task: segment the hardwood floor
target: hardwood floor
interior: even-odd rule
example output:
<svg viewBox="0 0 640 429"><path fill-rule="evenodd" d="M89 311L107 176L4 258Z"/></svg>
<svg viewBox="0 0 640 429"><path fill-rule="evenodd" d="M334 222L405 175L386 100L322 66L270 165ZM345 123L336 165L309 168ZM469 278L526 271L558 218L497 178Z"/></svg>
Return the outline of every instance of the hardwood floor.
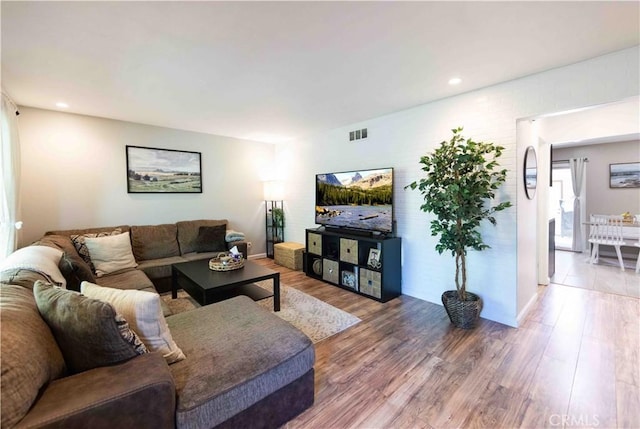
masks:
<svg viewBox="0 0 640 429"><path fill-rule="evenodd" d="M274 264L269 258L257 262L281 272L281 281L359 317L363 322L316 344L316 389L314 406L287 424L285 428L546 428L640 428L640 299L553 284L539 288L537 304L521 327L516 329L483 319L478 328L469 332L453 328L441 306L404 296L383 304L307 277L303 274Z"/></svg>

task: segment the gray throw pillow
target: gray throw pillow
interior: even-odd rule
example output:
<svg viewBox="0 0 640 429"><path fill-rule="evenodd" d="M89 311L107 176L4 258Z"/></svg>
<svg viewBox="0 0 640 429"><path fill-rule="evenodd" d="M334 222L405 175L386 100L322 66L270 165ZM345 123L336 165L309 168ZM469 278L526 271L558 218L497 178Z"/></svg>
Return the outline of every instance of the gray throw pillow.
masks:
<svg viewBox="0 0 640 429"><path fill-rule="evenodd" d="M95 278L89 266L78 253L70 236L54 235L46 235L33 244L44 245L58 248L64 252L60 262L59 267L67 282L67 289L79 291L81 282L84 281L95 282Z"/></svg>
<svg viewBox="0 0 640 429"><path fill-rule="evenodd" d="M200 253L207 252L213 252L218 251L222 252L227 250L227 247L225 239L226 233L226 225L218 225L216 226L201 226L196 240L195 247L196 252Z"/></svg>
<svg viewBox="0 0 640 429"><path fill-rule="evenodd" d="M62 289L41 281L37 281L34 286L34 295L39 312L51 330L62 353L69 373L77 373L94 368L115 364L132 358L147 351L135 333L129 329L125 321L116 315L115 311L111 305L98 300L88 298L76 292Z"/></svg>

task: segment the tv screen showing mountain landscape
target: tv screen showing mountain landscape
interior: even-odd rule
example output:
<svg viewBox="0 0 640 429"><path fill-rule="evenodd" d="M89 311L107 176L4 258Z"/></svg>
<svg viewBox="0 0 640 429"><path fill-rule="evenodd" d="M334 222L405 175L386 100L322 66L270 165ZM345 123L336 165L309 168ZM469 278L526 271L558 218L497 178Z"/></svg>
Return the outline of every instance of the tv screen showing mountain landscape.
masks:
<svg viewBox="0 0 640 429"><path fill-rule="evenodd" d="M381 169L322 174L316 175L316 223L329 226L361 229L384 232L392 232L393 168Z"/></svg>

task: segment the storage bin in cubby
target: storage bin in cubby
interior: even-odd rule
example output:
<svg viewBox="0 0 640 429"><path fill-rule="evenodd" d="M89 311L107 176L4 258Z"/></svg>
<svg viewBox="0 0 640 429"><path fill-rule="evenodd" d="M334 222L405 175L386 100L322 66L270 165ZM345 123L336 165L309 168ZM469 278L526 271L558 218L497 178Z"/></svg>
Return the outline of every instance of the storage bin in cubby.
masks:
<svg viewBox="0 0 640 429"><path fill-rule="evenodd" d="M363 268L359 270L360 272L359 285L359 289L361 293L375 297L379 299L381 298L381 275L379 272Z"/></svg>
<svg viewBox="0 0 640 429"><path fill-rule="evenodd" d="M323 261L323 280L336 284L339 284L339 265L337 261L330 260L325 258Z"/></svg>
<svg viewBox="0 0 640 429"><path fill-rule="evenodd" d="M358 264L358 241L356 240L345 238L340 238L340 261L354 264Z"/></svg>
<svg viewBox="0 0 640 429"><path fill-rule="evenodd" d="M308 252L317 255L322 255L322 235L314 233L308 232L308 236L307 240L308 244Z"/></svg>

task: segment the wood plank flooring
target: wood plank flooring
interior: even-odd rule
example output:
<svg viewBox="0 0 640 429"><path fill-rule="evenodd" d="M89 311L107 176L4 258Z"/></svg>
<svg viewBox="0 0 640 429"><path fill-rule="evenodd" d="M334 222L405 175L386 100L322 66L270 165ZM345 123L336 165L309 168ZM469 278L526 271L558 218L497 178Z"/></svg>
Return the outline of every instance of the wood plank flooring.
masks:
<svg viewBox="0 0 640 429"><path fill-rule="evenodd" d="M537 304L521 327L516 329L483 319L476 330L466 331L453 328L441 306L404 296L383 304L307 277L303 274L274 264L269 258L255 261L281 272L281 281L359 317L363 322L316 344L316 386L314 406L287 424L288 428L640 428L640 299L553 284L539 288Z"/></svg>

